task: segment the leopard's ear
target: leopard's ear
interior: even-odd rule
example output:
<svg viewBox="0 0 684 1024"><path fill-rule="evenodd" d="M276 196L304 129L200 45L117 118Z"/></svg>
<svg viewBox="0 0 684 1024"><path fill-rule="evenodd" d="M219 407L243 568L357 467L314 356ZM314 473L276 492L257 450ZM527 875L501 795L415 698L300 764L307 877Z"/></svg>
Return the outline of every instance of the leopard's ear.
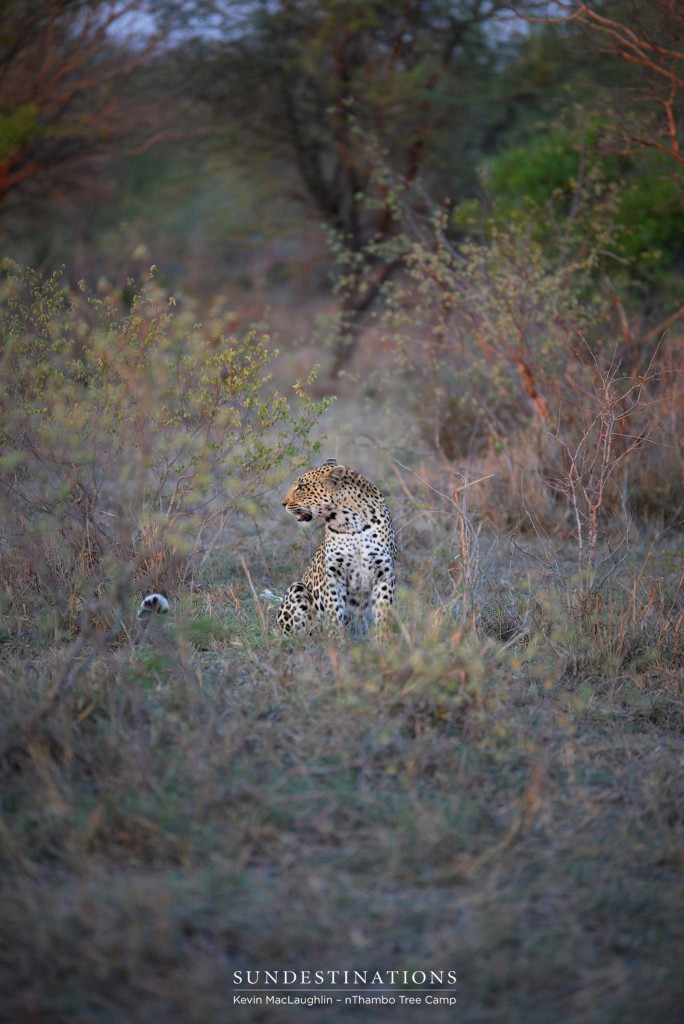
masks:
<svg viewBox="0 0 684 1024"><path fill-rule="evenodd" d="M330 459L325 462L323 467L325 470L326 486L329 486L331 490L337 486L344 476L346 472L346 467L342 465L337 464L336 460Z"/></svg>

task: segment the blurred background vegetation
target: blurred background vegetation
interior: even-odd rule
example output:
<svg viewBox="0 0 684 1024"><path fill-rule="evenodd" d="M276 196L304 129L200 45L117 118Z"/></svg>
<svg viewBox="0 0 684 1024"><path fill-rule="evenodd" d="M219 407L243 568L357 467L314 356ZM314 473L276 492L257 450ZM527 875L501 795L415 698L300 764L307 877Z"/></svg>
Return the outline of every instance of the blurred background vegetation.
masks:
<svg viewBox="0 0 684 1024"><path fill-rule="evenodd" d="M0 13L0 234L5 254L44 272L64 265L67 281L109 282L126 302L128 277L139 278L154 261L163 286L196 299L225 295L242 326L276 304L289 342L310 337L317 310L331 301L331 281L336 280L348 344L337 349L334 370L346 364L386 282L402 268L401 235L415 239L437 210L446 211L445 233L453 245L525 216L542 244L551 244L560 218L570 216L574 236L591 234L607 194L611 194L610 233L595 273L609 276L627 313L654 326L676 306L684 264L681 57L682 11L673 0L582 5L490 0L277 0L191 0L139 3L104 0L39 0L29 5L9 0ZM330 235L355 258L340 266Z"/></svg>

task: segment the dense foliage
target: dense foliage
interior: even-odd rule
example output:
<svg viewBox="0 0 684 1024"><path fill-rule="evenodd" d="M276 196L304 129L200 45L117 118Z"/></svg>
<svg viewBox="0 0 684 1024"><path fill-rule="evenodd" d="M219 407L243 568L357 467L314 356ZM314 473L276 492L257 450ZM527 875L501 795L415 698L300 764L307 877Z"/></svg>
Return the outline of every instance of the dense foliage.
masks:
<svg viewBox="0 0 684 1024"><path fill-rule="evenodd" d="M153 579L139 578L138 586L170 585L169 569L186 576L199 545L208 544L217 524L223 525L263 487L265 478L282 463L317 445L309 441L309 431L328 402L313 402L305 395L305 382L296 382L297 408L273 386L267 339L251 332L240 338L224 334L215 320L209 339L190 309L176 314L175 301L151 281L133 297L129 314L123 314L112 296L67 295L58 273L45 280L8 262L3 268L0 349L0 504L3 522L3 560L32 562L34 586L47 598L57 620L68 626L88 598L128 594L133 576L154 566Z"/></svg>

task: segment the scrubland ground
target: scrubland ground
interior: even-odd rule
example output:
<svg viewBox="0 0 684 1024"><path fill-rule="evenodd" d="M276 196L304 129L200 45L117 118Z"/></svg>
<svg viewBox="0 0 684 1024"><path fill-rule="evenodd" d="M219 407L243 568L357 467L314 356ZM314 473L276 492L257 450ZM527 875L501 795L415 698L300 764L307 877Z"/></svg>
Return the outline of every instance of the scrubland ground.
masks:
<svg viewBox="0 0 684 1024"><path fill-rule="evenodd" d="M141 641L132 629L112 647L79 636L50 638L44 621L31 621L28 581L7 579L1 667L2 885L0 1002L3 1018L17 1023L323 1021L606 1022L676 1021L684 1003L682 866L683 740L682 546L677 534L634 532L629 557L587 608L574 604L572 538L560 544L569 579L561 580L534 533L510 539L470 515L467 537L445 464L392 447L395 459L364 438L364 411L342 404L325 418L326 451L369 474L388 494L400 537L399 587L393 640L287 641L274 636L274 599L299 573L321 537L285 516L274 488L252 520L234 520L171 596L172 615L151 623ZM455 970L457 1006L240 1006L233 1003L233 970Z"/></svg>

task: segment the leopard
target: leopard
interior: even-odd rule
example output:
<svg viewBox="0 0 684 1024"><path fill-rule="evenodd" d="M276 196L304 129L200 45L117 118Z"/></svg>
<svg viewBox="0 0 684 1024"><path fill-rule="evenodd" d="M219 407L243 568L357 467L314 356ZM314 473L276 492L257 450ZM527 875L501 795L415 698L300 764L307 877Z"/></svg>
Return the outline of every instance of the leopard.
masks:
<svg viewBox="0 0 684 1024"><path fill-rule="evenodd" d="M315 517L325 521L324 538L300 580L293 583L286 592L276 616L277 627L285 636L306 636L327 629L329 634L346 632L356 635L364 633L372 620L375 637L385 641L388 637L395 591L397 546L395 529L387 502L378 488L354 470L330 458L323 465L312 468L296 479L280 503L301 523L310 523Z"/></svg>

